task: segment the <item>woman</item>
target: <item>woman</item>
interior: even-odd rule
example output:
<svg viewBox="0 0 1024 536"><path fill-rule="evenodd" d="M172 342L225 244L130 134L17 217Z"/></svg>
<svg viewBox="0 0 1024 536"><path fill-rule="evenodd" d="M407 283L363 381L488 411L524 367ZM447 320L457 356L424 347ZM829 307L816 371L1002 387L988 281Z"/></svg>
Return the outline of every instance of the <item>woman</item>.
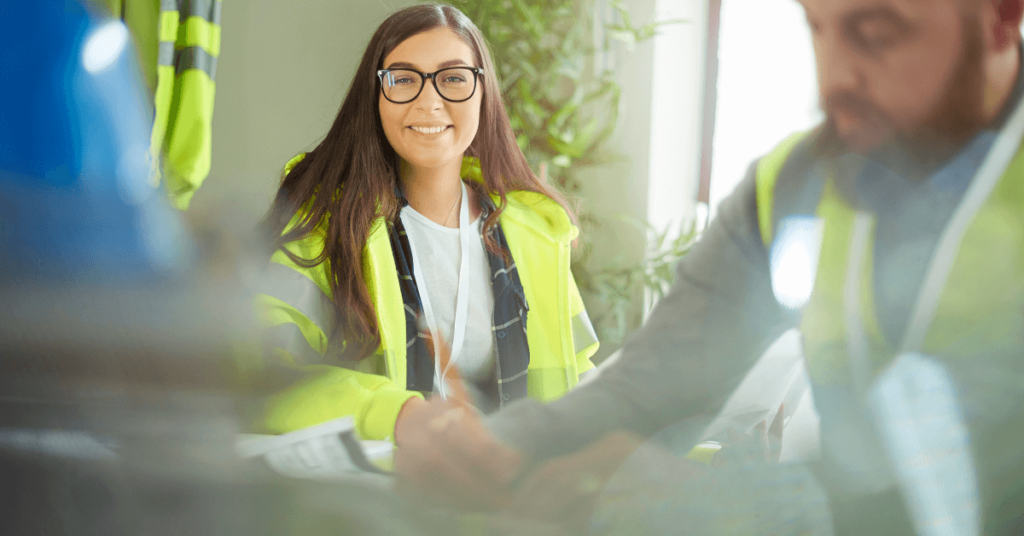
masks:
<svg viewBox="0 0 1024 536"><path fill-rule="evenodd" d="M516 144L502 101L491 59L478 29L452 6L425 5L406 8L390 16L373 35L338 115L325 139L313 150L290 161L266 225L277 240L266 291L259 297L274 355L304 369L307 378L270 399L263 422L267 431L280 433L352 414L361 438L401 440L406 431L425 424L423 393L448 393L455 368L476 395L473 403L486 412L526 395L545 401L561 396L578 382L579 374L594 367L589 358L599 346L569 270L570 244L578 233L560 197L536 178ZM432 335L450 344L452 366L443 369L416 327L421 314Z"/></svg>

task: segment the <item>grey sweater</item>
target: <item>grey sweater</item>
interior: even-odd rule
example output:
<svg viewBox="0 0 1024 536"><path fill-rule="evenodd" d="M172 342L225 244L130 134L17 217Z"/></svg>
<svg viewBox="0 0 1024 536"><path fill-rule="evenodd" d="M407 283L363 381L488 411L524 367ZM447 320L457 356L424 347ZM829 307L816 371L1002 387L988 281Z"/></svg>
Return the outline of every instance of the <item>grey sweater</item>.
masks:
<svg viewBox="0 0 1024 536"><path fill-rule="evenodd" d="M612 430L631 430L647 437L679 422L699 416L714 417L763 352L781 333L799 324L799 313L780 306L772 292L768 255L759 229L755 180L756 162L736 190L720 205L718 215L688 255L676 267L676 282L668 295L658 303L647 322L624 347L619 359L602 370L598 377L547 406L525 399L488 418L488 426L501 440L521 450L528 460L537 461L577 450ZM898 146L883 147L870 156L888 172L880 175L873 169L843 177L847 201L876 216L875 275L876 300L884 330L892 337L899 337L937 241L997 135L1016 106L1024 100L1024 68L1020 69L1013 89L1002 112L956 155L943 161L922 162ZM777 189L815 191L810 171L816 157L806 141L796 149L779 176ZM698 428L690 436L675 434L675 441L697 441ZM776 207L776 221L793 207Z"/></svg>
<svg viewBox="0 0 1024 536"><path fill-rule="evenodd" d="M714 415L770 343L798 322L798 317L781 308L771 290L767 252L761 240L757 219L753 166L744 181L720 207L719 214L689 254L677 266L675 283L669 294L659 302L646 324L624 347L620 358L603 370L597 378L548 405L525 399L490 417L489 427L500 439L517 448L534 461L574 451L612 430L631 430L647 437L678 421L700 415Z"/></svg>

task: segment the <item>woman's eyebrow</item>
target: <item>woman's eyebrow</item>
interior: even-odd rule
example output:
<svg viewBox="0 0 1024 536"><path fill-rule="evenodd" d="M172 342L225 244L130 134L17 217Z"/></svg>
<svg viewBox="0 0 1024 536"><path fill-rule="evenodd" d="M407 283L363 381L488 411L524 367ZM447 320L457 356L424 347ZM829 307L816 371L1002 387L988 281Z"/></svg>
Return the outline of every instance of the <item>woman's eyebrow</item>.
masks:
<svg viewBox="0 0 1024 536"><path fill-rule="evenodd" d="M438 69L443 69L448 67L469 65L464 60L458 59L452 59L439 64ZM389 65L386 69L407 69L420 70L414 65L407 62L396 62Z"/></svg>
<svg viewBox="0 0 1024 536"><path fill-rule="evenodd" d="M456 66L465 66L469 64L463 60L459 59L455 59L453 60L449 60L440 64L439 69Z"/></svg>

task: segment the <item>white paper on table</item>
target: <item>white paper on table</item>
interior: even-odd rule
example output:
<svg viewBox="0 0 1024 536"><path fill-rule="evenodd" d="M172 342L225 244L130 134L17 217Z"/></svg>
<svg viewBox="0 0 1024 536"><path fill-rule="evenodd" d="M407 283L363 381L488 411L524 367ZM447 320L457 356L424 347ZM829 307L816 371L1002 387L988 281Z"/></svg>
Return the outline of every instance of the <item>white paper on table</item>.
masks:
<svg viewBox="0 0 1024 536"><path fill-rule="evenodd" d="M340 437L341 433L354 433L354 422L349 415L317 425L280 435L239 434L236 444L236 452L244 459L263 456L270 467L280 474L295 478L322 480L348 479L356 475L369 474L353 462ZM392 456L393 446L390 441L359 441L365 455L370 462L388 459Z"/></svg>
<svg viewBox="0 0 1024 536"><path fill-rule="evenodd" d="M783 450L786 451L786 443L811 444L815 446L801 448L802 454L795 457L814 457L818 440L817 416L814 411L809 382L798 330L790 330L778 339L763 355L732 394L719 414L706 430L702 439L720 438L729 427L741 433L747 433L762 420L771 424L781 404L785 404L783 419L784 428L795 417L800 421L811 420L809 424L801 423L800 436L807 435L812 437L795 437L789 432L783 434Z"/></svg>

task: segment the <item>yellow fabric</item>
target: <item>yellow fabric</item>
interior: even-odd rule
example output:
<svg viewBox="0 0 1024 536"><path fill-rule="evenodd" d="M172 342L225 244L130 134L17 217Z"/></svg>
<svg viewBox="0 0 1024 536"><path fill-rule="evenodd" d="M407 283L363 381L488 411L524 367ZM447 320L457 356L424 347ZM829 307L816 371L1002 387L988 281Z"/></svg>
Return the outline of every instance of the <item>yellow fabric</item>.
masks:
<svg viewBox="0 0 1024 536"><path fill-rule="evenodd" d="M171 44L176 51L191 47L199 47L214 58L219 57L221 46L221 26L199 16L190 16L182 24L179 10L161 11L160 0L92 0L118 18L122 18L130 30L139 56L141 68L154 99L154 122L150 138L151 182L155 188L163 182L172 205L182 210L187 209L194 194L208 175L211 166L213 105L216 86L210 75L198 69L187 69L176 75L175 65L159 65L161 43Z"/></svg>
<svg viewBox="0 0 1024 536"><path fill-rule="evenodd" d="M1024 209L1024 180L1024 152L1022 148L965 231L921 351L929 355L950 359L972 359L1018 347L1024 339L1024 323L1020 320L1024 305ZM814 382L823 385L841 385L850 382L850 373L844 295L855 211L839 194L829 179L816 213L824 222L824 233L814 289L809 303L803 311L801 327L809 373ZM898 344L890 343L882 334L875 307L872 269L873 229L869 234L864 263L860 268L860 307L873 374L880 373L900 351ZM758 208L769 206L775 201L766 186L774 185L777 177L758 175ZM780 147L779 154L788 154L786 147ZM770 246L772 236L768 233L766 245ZM781 170L781 164L767 169Z"/></svg>
<svg viewBox="0 0 1024 536"><path fill-rule="evenodd" d="M186 69L177 74L174 66L161 65L157 69L157 85L154 98L156 114L151 139L151 156L154 162L153 177L154 186L164 181L166 191L173 206L181 210L187 210L193 196L209 174L212 154L212 119L216 86L208 73L196 68ZM219 56L221 44L221 26L201 17L191 15L181 24L179 11L161 11L159 23L159 42L173 43L176 53L190 47L198 47L215 59Z"/></svg>
<svg viewBox="0 0 1024 536"><path fill-rule="evenodd" d="M596 339L593 343L584 348L578 349L575 354L576 362L577 376L596 367L590 359L596 353L600 345ZM569 281L570 286L569 293L570 318L575 317L585 311L585 306L574 278L570 276Z"/></svg>
<svg viewBox="0 0 1024 536"><path fill-rule="evenodd" d="M185 46L200 46L214 57L218 57L220 53L221 37L221 27L200 17L192 16L187 19L184 25L179 24L178 29L177 41Z"/></svg>
<svg viewBox="0 0 1024 536"><path fill-rule="evenodd" d="M193 196L207 176L211 167L212 120L214 97L216 86L206 73L195 69L188 69L176 78L177 91L170 110L165 142L164 176L166 183L166 189L173 205L180 210L186 210Z"/></svg>
<svg viewBox="0 0 1024 536"><path fill-rule="evenodd" d="M776 180L790 154L807 135L806 133L795 133L788 138L767 155L758 161L756 169L756 190L758 218L759 227L763 241L766 247L770 245L773 233L772 222L773 199Z"/></svg>
<svg viewBox="0 0 1024 536"><path fill-rule="evenodd" d="M303 368L309 378L276 395L268 402L263 424L266 430L272 433L281 433L307 427L345 415L352 415L361 439L391 439L394 432L394 424L401 407L408 399L423 395L401 388L385 375L364 373L330 365L313 365Z"/></svg>
<svg viewBox="0 0 1024 536"><path fill-rule="evenodd" d="M380 218L373 226L364 250L363 273L371 301L377 313L381 344L377 354L356 365L357 370L327 365L307 367L310 378L273 398L268 405L263 425L267 432L282 433L344 415L354 415L359 435L365 439L391 439L400 406L411 397L421 395L404 389L406 381L406 330L404 308L395 264L385 222ZM597 349L597 343L577 354L572 343L571 318L585 309L569 269L570 244L579 232L558 204L543 195L527 192L512 192L500 221L518 270L530 308L526 334L532 357L528 371L528 390L531 397L544 401L560 397L578 382L579 373L594 367L590 358ZM271 302L265 294L258 305L271 309L261 313L267 326L276 325L303 314L283 302ZM308 269L295 266L282 252L276 252L272 261L299 271L316 283L326 295L330 295L324 265ZM316 233L285 246L307 260L320 253L324 234ZM322 332L295 322L316 351L323 354L327 340L320 343ZM463 168L465 178L479 180L479 162L466 158ZM288 173L305 155L299 155L285 166Z"/></svg>
<svg viewBox="0 0 1024 536"><path fill-rule="evenodd" d="M716 455L722 448L720 444L712 442L706 442L696 445L686 456L688 459L709 465L711 465Z"/></svg>
<svg viewBox="0 0 1024 536"><path fill-rule="evenodd" d="M159 28L158 41L173 42L177 39L180 20L179 11L162 11L159 16Z"/></svg>
<svg viewBox="0 0 1024 536"><path fill-rule="evenodd" d="M924 351L929 353L950 352L961 358L970 358L972 349L983 348L1018 348L1024 337L1024 222L1024 150L1020 150L982 208L976 215L963 237L935 318L925 340Z"/></svg>

